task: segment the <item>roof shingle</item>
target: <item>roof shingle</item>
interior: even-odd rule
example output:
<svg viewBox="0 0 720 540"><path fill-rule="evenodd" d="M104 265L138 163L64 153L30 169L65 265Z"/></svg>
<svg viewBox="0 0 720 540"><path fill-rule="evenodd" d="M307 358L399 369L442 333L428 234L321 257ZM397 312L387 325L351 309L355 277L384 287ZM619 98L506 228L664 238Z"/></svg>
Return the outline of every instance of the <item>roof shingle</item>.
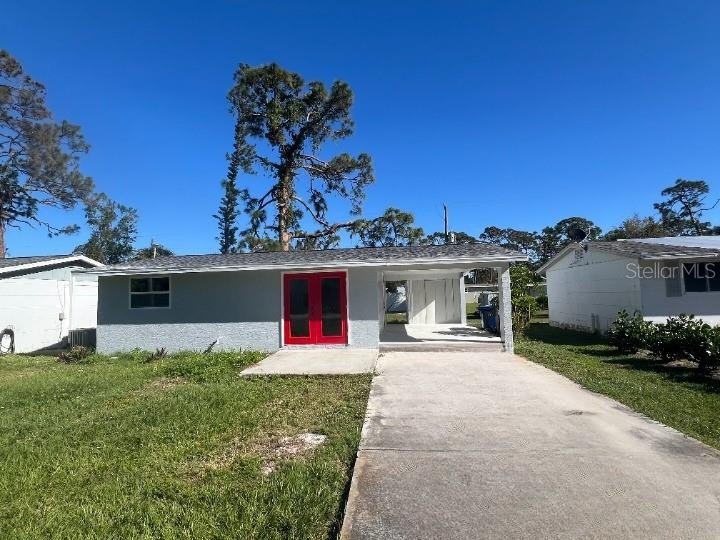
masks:
<svg viewBox="0 0 720 540"><path fill-rule="evenodd" d="M329 265L386 265L394 263L403 264L433 260L440 262L486 261L520 261L528 259L525 255L491 244L483 243L465 244L367 248L344 248L324 250L277 252L261 252L226 254L191 255L163 257L133 261L126 264L111 266L96 271L100 273L113 273L118 272L137 273L145 271L180 270L196 271L206 269L231 268L246 268L322 267Z"/></svg>

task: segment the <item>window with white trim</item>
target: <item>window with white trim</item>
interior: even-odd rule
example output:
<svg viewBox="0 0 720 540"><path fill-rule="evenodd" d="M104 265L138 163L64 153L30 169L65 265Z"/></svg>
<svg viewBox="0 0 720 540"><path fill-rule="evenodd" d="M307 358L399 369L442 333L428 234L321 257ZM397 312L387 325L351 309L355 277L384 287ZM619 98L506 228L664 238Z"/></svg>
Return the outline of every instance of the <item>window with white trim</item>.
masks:
<svg viewBox="0 0 720 540"><path fill-rule="evenodd" d="M162 277L148 277L130 278L130 309L157 308L170 308L170 278L166 276Z"/></svg>
<svg viewBox="0 0 720 540"><path fill-rule="evenodd" d="M684 263L682 266L685 292L713 292L720 291L720 265L713 263Z"/></svg>

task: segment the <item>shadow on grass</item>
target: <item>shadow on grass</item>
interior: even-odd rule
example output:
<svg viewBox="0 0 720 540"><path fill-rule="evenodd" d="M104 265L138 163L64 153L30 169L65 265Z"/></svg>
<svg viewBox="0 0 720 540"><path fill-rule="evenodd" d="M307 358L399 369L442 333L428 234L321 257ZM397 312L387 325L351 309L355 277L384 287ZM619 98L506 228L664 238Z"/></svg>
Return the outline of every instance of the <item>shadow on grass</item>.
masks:
<svg viewBox="0 0 720 540"><path fill-rule="evenodd" d="M546 324L538 323L529 325L525 332L525 337L530 340L565 347L572 352L596 358L604 363L631 370L658 374L674 382L694 385L703 391L710 393L720 393L720 379L702 371L692 365L673 363L637 355L633 356L621 355L613 348L603 336L552 327Z"/></svg>
<svg viewBox="0 0 720 540"><path fill-rule="evenodd" d="M660 360L638 357L623 357L604 360L605 362L625 368L635 370L659 374L677 383L690 384L698 386L703 390L707 392L720 393L720 380L714 377L710 374L704 373L697 368L685 365L679 365L665 362Z"/></svg>
<svg viewBox="0 0 720 540"><path fill-rule="evenodd" d="M608 345L607 340L600 335L581 332L553 327L545 323L532 323L526 328L524 333L526 338L533 340L555 345L570 346L574 346Z"/></svg>

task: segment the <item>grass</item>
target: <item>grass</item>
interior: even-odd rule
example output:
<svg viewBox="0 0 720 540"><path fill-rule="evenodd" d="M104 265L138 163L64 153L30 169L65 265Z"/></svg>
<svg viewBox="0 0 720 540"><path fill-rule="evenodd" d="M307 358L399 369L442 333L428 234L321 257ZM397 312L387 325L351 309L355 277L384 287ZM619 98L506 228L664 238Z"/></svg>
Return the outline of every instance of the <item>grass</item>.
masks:
<svg viewBox="0 0 720 540"><path fill-rule="evenodd" d="M87 363L65 365L50 357L5 356L0 363L0 538L325 538L336 534L341 517L341 505L356 452L371 376L239 378L238 370L261 359L261 354L209 354L179 354L151 363L143 363L144 355L92 356ZM266 476L260 469L273 453L273 446L283 436L309 431L328 435L325 443L305 455L278 461L275 471Z"/></svg>
<svg viewBox="0 0 720 540"><path fill-rule="evenodd" d="M398 313L385 313L385 324L408 324L408 319L407 312L400 312Z"/></svg>
<svg viewBox="0 0 720 540"><path fill-rule="evenodd" d="M608 396L651 418L661 422L720 450L720 380L703 375L694 367L685 363L665 363L638 355L621 355L600 336L559 329L537 323L529 326L525 336L516 340L516 353L545 366L567 377L588 389Z"/></svg>

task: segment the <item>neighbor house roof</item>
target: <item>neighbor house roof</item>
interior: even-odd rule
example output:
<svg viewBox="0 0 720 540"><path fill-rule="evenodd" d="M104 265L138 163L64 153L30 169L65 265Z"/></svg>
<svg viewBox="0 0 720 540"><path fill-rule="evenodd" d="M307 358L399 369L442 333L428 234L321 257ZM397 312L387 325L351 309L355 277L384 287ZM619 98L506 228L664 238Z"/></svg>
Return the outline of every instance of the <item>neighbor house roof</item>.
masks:
<svg viewBox="0 0 720 540"><path fill-rule="evenodd" d="M12 273L14 274L29 271L39 271L44 268L51 267L66 266L74 264L85 267L97 267L104 266L99 262L94 260L83 255L45 255L41 256L13 257L0 259L0 275Z"/></svg>
<svg viewBox="0 0 720 540"><path fill-rule="evenodd" d="M669 243L650 242L645 239L627 239L629 240L606 241L591 241L584 244L573 243L569 245L539 269L537 273L544 273L565 255L568 251L580 248L597 250L611 253L629 258L645 260L659 260L688 259L709 258L720 257L720 245L716 248L700 247L689 245L673 245ZM669 238L657 239L669 242L675 239Z"/></svg>
<svg viewBox="0 0 720 540"><path fill-rule="evenodd" d="M90 272L107 275L121 275L151 273L173 273L240 270L324 268L421 265L478 264L497 262L502 263L527 260L526 255L494 245L485 243L432 246L385 247L375 248L347 248L339 249L278 252L260 252L248 253L174 256L140 260L124 264L90 270Z"/></svg>

